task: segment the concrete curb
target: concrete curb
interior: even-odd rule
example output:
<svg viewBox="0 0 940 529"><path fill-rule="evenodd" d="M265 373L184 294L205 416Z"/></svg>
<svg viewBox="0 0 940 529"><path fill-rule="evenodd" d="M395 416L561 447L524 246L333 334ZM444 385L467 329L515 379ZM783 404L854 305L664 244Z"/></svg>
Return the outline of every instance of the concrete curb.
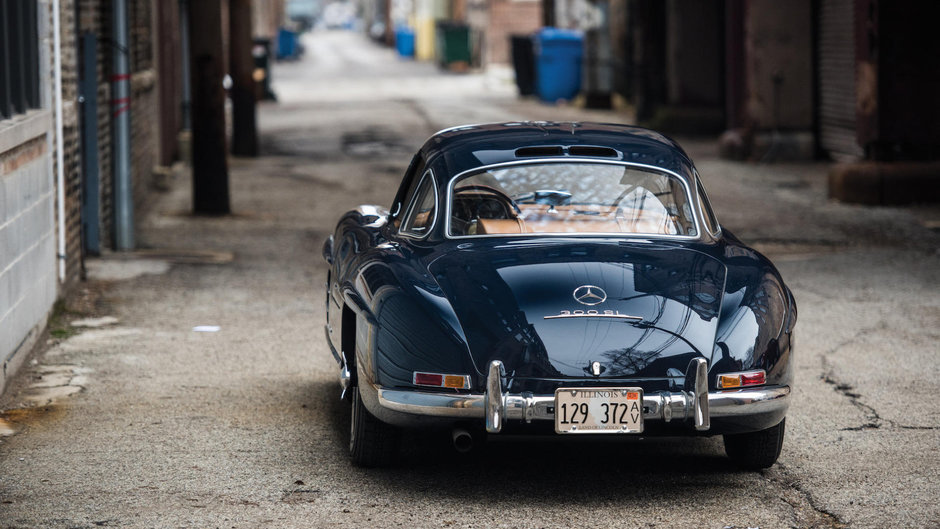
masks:
<svg viewBox="0 0 940 529"><path fill-rule="evenodd" d="M940 163L898 162L894 163L880 162L861 162L834 165L828 174L829 197L845 202L872 205L891 205L933 202L940 202Z"/></svg>

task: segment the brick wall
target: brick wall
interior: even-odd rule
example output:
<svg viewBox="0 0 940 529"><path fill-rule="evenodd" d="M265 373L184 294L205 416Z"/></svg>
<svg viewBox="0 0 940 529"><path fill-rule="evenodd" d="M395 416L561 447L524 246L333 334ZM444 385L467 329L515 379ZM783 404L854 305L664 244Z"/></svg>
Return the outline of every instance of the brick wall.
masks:
<svg viewBox="0 0 940 529"><path fill-rule="evenodd" d="M96 54L97 100L98 160L99 182L99 221L100 239L104 248L111 247L113 239L113 202L112 197L113 183L112 172L110 84L108 80L112 70L112 51L106 39L110 34L111 22L110 2L98 0L77 0L79 4L79 30L82 34L89 32L96 34L98 39Z"/></svg>
<svg viewBox="0 0 940 529"><path fill-rule="evenodd" d="M154 69L153 0L128 0L129 63L132 74L131 87L131 167L132 191L136 216L146 205L156 158L158 125L156 73ZM72 0L79 3L79 32L94 32L98 38L97 60L98 104L97 126L98 130L99 164L100 236L103 248L114 248L114 187L111 88L110 84L114 49L110 46L112 31L111 2L107 0Z"/></svg>
<svg viewBox="0 0 940 529"><path fill-rule="evenodd" d="M541 2L537 0L490 0L488 18L484 29L483 58L483 64L511 64L510 36L514 34L532 34L541 27L542 15Z"/></svg>
<svg viewBox="0 0 940 529"><path fill-rule="evenodd" d="M78 49L74 44L76 40L75 0L60 0L61 63L63 112L63 151L65 191L66 261L66 274L64 288L66 290L80 278L81 266L81 208L82 204L81 197L82 176L81 171L81 148L78 93ZM53 156L53 174L57 174L57 158Z"/></svg>
<svg viewBox="0 0 940 529"><path fill-rule="evenodd" d="M258 37L274 39L280 26L284 24L285 12L285 0L271 0L257 1L252 1L252 14L253 36ZM228 28L223 25L223 28Z"/></svg>
<svg viewBox="0 0 940 529"><path fill-rule="evenodd" d="M157 71L159 107L157 115L160 121L156 164L163 166L169 166L179 158L178 134L182 127L182 68L189 65L182 60L181 37L179 23L178 2L156 2L155 7L155 15L154 27L156 33L153 37L154 43L155 65Z"/></svg>
<svg viewBox="0 0 940 529"><path fill-rule="evenodd" d="M130 39L132 54L130 65L132 74L131 93L132 100L131 113L131 159L132 185L136 218L148 207L148 194L151 189L154 168L156 164L158 148L158 96L153 43L153 7L152 0L128 0Z"/></svg>
<svg viewBox="0 0 940 529"><path fill-rule="evenodd" d="M151 187L153 171L156 162L157 142L157 128L159 121L157 117L158 100L155 71L151 68L133 73L131 87L131 159L132 187L136 218L149 206L147 198Z"/></svg>
<svg viewBox="0 0 940 529"><path fill-rule="evenodd" d="M132 72L147 70L153 67L152 14L153 7L150 0L128 0L128 19L130 46L130 67Z"/></svg>

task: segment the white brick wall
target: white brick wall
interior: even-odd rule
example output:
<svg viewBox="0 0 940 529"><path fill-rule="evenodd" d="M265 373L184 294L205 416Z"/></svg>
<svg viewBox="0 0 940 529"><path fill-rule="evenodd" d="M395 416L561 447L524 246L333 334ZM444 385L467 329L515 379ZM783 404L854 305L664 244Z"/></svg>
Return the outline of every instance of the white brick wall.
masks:
<svg viewBox="0 0 940 529"><path fill-rule="evenodd" d="M4 373L0 374L0 388L13 355L21 356L21 345L46 318L56 298L57 286L54 227L54 191L52 187L50 153L47 151L4 172L0 165L0 358Z"/></svg>

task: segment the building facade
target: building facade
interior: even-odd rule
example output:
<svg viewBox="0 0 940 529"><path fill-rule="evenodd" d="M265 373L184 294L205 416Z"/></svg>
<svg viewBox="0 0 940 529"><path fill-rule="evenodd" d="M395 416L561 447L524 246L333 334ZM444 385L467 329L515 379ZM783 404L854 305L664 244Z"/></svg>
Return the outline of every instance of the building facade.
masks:
<svg viewBox="0 0 940 529"><path fill-rule="evenodd" d="M940 72L933 63L940 52L940 40L933 38L932 22L940 16L940 3L909 0L644 0L613 0L610 5L610 40L613 44L614 89L634 106L639 123L673 133L721 134L721 150L726 157L762 161L823 158L843 163L830 174L830 196L843 200L876 204L940 200L940 99Z"/></svg>
<svg viewBox="0 0 940 529"><path fill-rule="evenodd" d="M158 75L158 21L162 39L179 34L179 28L164 8L169 4L178 9L177 3L151 0L124 0L129 45L121 51L115 45L113 0L40 0L0 2L0 219L0 360L2 364L0 392L26 356L47 323L56 299L64 296L83 274L84 257L115 248L114 118L123 113L130 113L129 147L133 210L138 212L146 207L156 167L173 162L177 155L176 135L180 127L179 88L180 57L167 58L163 71ZM129 79L113 75L114 53L127 52L130 68ZM111 88L116 81L129 82L130 100L114 100ZM178 53L172 42L159 50ZM166 114L170 119L153 119Z"/></svg>

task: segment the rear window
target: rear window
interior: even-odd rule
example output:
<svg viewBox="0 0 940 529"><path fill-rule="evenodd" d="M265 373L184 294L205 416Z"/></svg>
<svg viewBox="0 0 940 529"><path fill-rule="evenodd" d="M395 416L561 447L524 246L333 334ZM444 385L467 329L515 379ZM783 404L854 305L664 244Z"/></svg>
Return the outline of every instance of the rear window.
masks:
<svg viewBox="0 0 940 529"><path fill-rule="evenodd" d="M698 236L688 193L682 181L670 174L618 164L558 162L508 166L496 168L462 177L451 186L451 214L449 234L456 237L525 234L628 234L670 236Z"/></svg>

